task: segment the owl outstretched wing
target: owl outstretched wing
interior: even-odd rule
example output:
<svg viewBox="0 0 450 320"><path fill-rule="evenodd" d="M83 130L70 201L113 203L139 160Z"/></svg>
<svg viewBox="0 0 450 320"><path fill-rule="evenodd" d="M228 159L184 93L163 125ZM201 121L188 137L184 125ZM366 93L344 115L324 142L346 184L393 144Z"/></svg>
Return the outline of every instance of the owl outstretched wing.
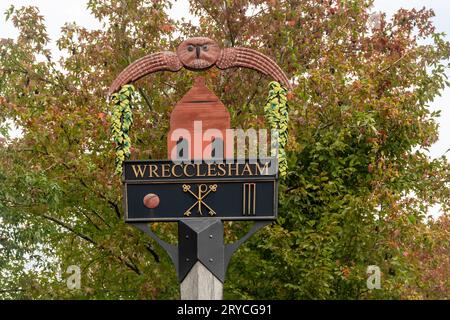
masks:
<svg viewBox="0 0 450 320"><path fill-rule="evenodd" d="M287 77L281 69L272 59L257 51L252 49L241 47L236 47L232 48L227 48L222 50L221 55L216 63L217 68L221 69L225 69L237 67L243 67L255 70L271 77L280 83L286 86L289 91L292 87Z"/></svg>
<svg viewBox="0 0 450 320"><path fill-rule="evenodd" d="M120 89L124 85L137 80L151 73L162 71L170 71L175 72L180 70L183 66L175 53L167 51L150 54L139 59L132 63L119 74L110 87L108 92L108 96Z"/></svg>

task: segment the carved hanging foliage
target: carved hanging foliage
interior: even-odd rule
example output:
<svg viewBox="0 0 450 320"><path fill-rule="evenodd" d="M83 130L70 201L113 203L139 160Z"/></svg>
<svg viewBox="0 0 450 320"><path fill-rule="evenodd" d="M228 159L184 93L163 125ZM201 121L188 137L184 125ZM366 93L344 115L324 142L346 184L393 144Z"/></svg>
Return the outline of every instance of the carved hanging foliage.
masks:
<svg viewBox="0 0 450 320"><path fill-rule="evenodd" d="M133 122L132 109L132 102L135 91L134 87L131 85L124 85L117 94L116 92L111 96L113 105L111 124L111 131L113 139L116 144L115 171L118 175L122 175L122 165L124 160L130 157L130 153L131 143L129 135L129 131Z"/></svg>
<svg viewBox="0 0 450 320"><path fill-rule="evenodd" d="M289 112L287 100L287 90L280 85L280 83L274 81L269 84L269 93L266 104L264 107L265 117L270 126L271 130L276 134L275 139L272 139L273 143L271 152L273 156L278 155L279 173L280 177L284 177L287 172L287 161L285 149L288 139L288 128Z"/></svg>

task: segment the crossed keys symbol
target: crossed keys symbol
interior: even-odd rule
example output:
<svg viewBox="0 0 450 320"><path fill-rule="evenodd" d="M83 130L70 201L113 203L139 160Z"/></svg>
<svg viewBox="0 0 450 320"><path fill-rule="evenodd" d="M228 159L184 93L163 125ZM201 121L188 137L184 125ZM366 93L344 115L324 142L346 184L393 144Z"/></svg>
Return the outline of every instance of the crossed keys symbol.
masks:
<svg viewBox="0 0 450 320"><path fill-rule="evenodd" d="M191 186L189 185L183 184L182 189L183 187L183 192L188 192L193 195L196 199L197 201L189 208L184 212L184 216L190 216L192 212L191 211L196 205L198 208L198 212L202 215L203 215L202 208L203 205L208 211L209 209L208 215L212 216L216 215L216 212L212 209L205 203L203 199L211 192L216 192L217 188L217 184L215 184L207 186L206 184L202 184L198 185L197 191L197 195L191 190Z"/></svg>

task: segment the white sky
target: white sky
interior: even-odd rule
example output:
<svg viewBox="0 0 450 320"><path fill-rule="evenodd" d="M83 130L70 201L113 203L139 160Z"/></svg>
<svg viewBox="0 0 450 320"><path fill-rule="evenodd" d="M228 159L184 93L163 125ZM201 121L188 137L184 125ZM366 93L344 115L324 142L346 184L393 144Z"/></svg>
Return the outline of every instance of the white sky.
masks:
<svg viewBox="0 0 450 320"><path fill-rule="evenodd" d="M41 13L44 17L46 22L47 30L52 41L51 47L54 57L60 56L60 53L56 47L55 42L58 38L60 33L60 28L67 22L74 22L81 26L91 29L101 28L101 24L87 11L87 0L66 0L62 1L50 0L0 0L0 38L15 38L17 34L10 21L5 23L3 14L12 4L17 8L26 5L31 5L39 7ZM390 15L400 8L419 8L425 7L434 9L436 16L434 19L435 24L438 31L447 33L446 40L450 40L450 5L448 0L375 0L374 11L383 11ZM444 154L450 147L450 110L450 88L446 88L443 92L441 97L437 97L432 104L432 108L436 110L442 110L439 121L440 125L440 140L432 146L430 150L431 157L438 157ZM172 17L178 19L185 17L189 19L188 0L177 0L170 12ZM433 217L438 210L434 209ZM448 69L446 73L450 76Z"/></svg>

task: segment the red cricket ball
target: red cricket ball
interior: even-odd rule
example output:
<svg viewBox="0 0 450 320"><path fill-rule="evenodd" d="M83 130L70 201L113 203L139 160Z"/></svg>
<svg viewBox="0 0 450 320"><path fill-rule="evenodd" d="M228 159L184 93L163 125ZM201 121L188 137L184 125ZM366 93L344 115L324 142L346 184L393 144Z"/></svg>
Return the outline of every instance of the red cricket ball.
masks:
<svg viewBox="0 0 450 320"><path fill-rule="evenodd" d="M143 202L146 207L152 209L156 208L159 205L160 201L159 197L155 194L151 193L149 194L148 194L143 198Z"/></svg>

